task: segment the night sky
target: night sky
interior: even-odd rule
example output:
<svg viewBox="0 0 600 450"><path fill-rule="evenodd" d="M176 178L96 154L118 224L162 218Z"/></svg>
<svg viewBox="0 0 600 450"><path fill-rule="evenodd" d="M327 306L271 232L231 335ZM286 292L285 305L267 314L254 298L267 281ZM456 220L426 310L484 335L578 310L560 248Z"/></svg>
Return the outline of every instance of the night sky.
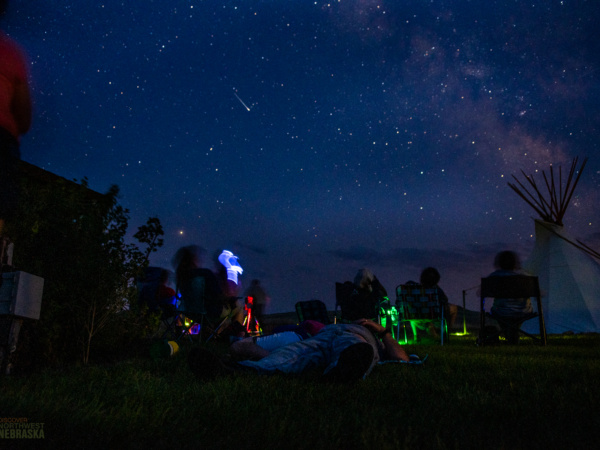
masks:
<svg viewBox="0 0 600 450"><path fill-rule="evenodd" d="M537 177L552 164L567 171L574 156L590 158L564 221L571 234L600 251L600 39L600 2L591 1L499 1L351 0L330 1L254 0L224 1L140 0L96 2L56 0L51 2L13 0L1 27L21 44L30 60L34 114L33 129L22 139L22 159L68 179L88 179L92 188L103 193L113 184L120 186L120 203L131 211L131 233L150 216L159 217L165 229L165 246L153 256L152 264L170 268L170 260L177 247L193 243L207 247L209 254L227 248L239 256L244 286L259 277L273 299L269 312L292 311L295 301L318 298L334 309L334 282L352 279L359 268L369 266L392 295L397 284L418 277L422 268L433 264L442 274L441 284L453 303L462 304L462 290L473 287L492 270L496 252L513 248L526 260L534 243L534 211L506 185L522 170ZM474 289L467 295L467 308L478 308Z"/></svg>

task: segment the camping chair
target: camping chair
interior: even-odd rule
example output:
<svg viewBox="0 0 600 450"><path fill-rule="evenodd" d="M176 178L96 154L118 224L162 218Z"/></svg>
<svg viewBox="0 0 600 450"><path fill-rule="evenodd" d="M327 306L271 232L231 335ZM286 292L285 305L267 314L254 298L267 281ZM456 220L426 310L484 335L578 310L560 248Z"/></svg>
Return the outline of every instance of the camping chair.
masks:
<svg viewBox="0 0 600 450"><path fill-rule="evenodd" d="M478 344L483 346L486 342L490 342L493 338L498 336L500 332L496 333L494 337L487 334L485 322L487 317L495 320L504 328L512 328L519 333L540 341L541 345L547 345L547 338L540 292L538 277L521 275L516 275L512 276L492 276L481 279L480 327L480 335L478 340ZM536 297L537 311L518 318L512 318L508 319L494 315L485 311L485 298L493 298L526 299L532 297ZM520 329L521 325L525 322L536 317L539 319L539 337L526 332Z"/></svg>
<svg viewBox="0 0 600 450"><path fill-rule="evenodd" d="M159 327L156 333L159 333L162 326L165 330L160 338L168 338L172 340L177 338L174 325L174 319L176 315L175 306L171 304L160 304L159 301L160 276L163 269L159 267L147 267L144 271L144 277L137 279L138 301L138 305L140 309L146 307L150 313L160 312L160 322Z"/></svg>
<svg viewBox="0 0 600 450"><path fill-rule="evenodd" d="M399 316L397 328L397 336L401 338L401 329L402 327L404 338L404 343L408 343L407 325L409 325L412 332L413 342L418 341L418 336L417 329L423 326L430 327L439 326L440 332L441 345L444 345L444 339L448 340L448 333L447 324L444 317L444 305L440 300L437 288L428 288L416 283L407 283L396 286L396 306Z"/></svg>
<svg viewBox="0 0 600 450"><path fill-rule="evenodd" d="M396 308L391 308L387 297L366 296L358 291L352 282L347 281L343 283L336 282L336 299L335 318L341 323L350 323L363 318L369 319L385 326L389 316L394 324L398 314L394 314Z"/></svg>
<svg viewBox="0 0 600 450"><path fill-rule="evenodd" d="M159 310L157 295L160 284L160 276L163 268L158 267L148 267L144 269L144 275L141 279L137 279L138 300L138 304L140 307L146 307L152 312Z"/></svg>
<svg viewBox="0 0 600 450"><path fill-rule="evenodd" d="M161 323L159 326L159 331L161 328L161 324L164 331L161 336L161 339L172 340L177 340L179 336L178 326L180 319L180 313L177 309L177 306L174 304L159 304L161 315L160 319Z"/></svg>
<svg viewBox="0 0 600 450"><path fill-rule="evenodd" d="M296 302L295 307L299 323L308 320L312 320L317 321L325 325L332 324L326 306L321 300L312 299L314 300Z"/></svg>
<svg viewBox="0 0 600 450"><path fill-rule="evenodd" d="M181 329L175 341L179 341L183 336L187 336L192 341L191 335L198 334L201 341L203 335L207 337L206 342L217 336L230 318L229 316L225 317L216 327L207 317L205 290L205 280L203 276L196 276L181 283L178 287L178 295L181 301L180 307L176 312L177 316L175 320L176 326Z"/></svg>
<svg viewBox="0 0 600 450"><path fill-rule="evenodd" d="M359 293L355 286L352 282L347 281L343 283L336 282L336 306L335 315L337 320L339 314L339 319L341 323L351 323L356 320L364 318L369 319L374 321L378 321L379 317L377 306L375 302Z"/></svg>

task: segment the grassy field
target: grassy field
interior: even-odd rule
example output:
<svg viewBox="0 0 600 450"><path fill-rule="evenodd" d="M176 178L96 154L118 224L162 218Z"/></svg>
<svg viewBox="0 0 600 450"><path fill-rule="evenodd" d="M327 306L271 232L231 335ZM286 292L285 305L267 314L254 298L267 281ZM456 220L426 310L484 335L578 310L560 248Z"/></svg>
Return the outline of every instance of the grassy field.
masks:
<svg viewBox="0 0 600 450"><path fill-rule="evenodd" d="M22 377L1 378L0 418L25 418L30 423L43 423L43 441L26 439L2 439L0 448L29 448L42 444L43 448L99 448L254 449L258 448L327 449L373 448L378 449L418 448L463 449L565 448L574 449L595 448L600 421L597 404L600 399L600 335L579 335L567 337L551 336L547 347L527 345L478 348L471 337L454 338L449 345L411 347L410 351L429 358L424 365L389 364L378 366L368 379L352 385L327 385L310 376L301 378L263 377L247 374L203 384L196 381L187 368L185 347L174 357L154 360L144 354L135 359L104 366L75 367Z"/></svg>

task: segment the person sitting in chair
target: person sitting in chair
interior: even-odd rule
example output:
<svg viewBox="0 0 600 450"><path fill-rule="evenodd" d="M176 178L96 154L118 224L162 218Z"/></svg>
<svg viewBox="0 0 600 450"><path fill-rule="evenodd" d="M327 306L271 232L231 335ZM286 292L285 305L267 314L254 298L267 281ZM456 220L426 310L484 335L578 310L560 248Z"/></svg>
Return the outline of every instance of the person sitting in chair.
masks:
<svg viewBox="0 0 600 450"><path fill-rule="evenodd" d="M176 293L174 289L169 286L169 282L171 273L168 269L161 269L159 279L159 284L156 295L158 306L166 315L171 316L175 314L176 308Z"/></svg>
<svg viewBox="0 0 600 450"><path fill-rule="evenodd" d="M353 283L348 282L344 283L344 288L347 292L344 298L340 299L340 304L342 311L342 320L345 322L351 322L362 318L377 319L380 305L387 300L387 291L369 268L362 268L357 273L354 279Z"/></svg>
<svg viewBox="0 0 600 450"><path fill-rule="evenodd" d="M491 310L492 315L498 317L505 324L500 326L509 344L517 344L519 339L519 329L518 325L526 315L533 313L533 308L530 299L519 298L515 299L507 298L495 298ZM502 251L497 254L494 261L495 271L488 276L511 276L520 275L519 270L521 269L519 257L515 252L509 251Z"/></svg>
<svg viewBox="0 0 600 450"><path fill-rule="evenodd" d="M205 302L204 306L206 315L209 319L215 321L224 319L229 317L231 321L231 325L235 335L242 336L245 334L243 325L244 317L244 305L238 298L225 296L222 291L215 275L211 270L202 267L206 250L196 245L190 245L179 249L173 258L172 263L176 271L177 288L178 292L182 286L187 282L197 277L204 277L204 296ZM183 310L194 308L190 303L186 304L186 299L183 298Z"/></svg>
<svg viewBox="0 0 600 450"><path fill-rule="evenodd" d="M404 285L411 286L421 286L426 290L436 289L439 304L444 308L444 315L448 330L449 330L456 317L457 311L456 305L448 305L448 298L444 291L439 287L440 275L437 269L433 267L427 267L421 271L419 283L412 280L407 281ZM440 338L439 334L440 330L430 321L423 322L418 321L411 321L414 336L416 337L417 330L421 330L426 331L429 336L436 340Z"/></svg>
<svg viewBox="0 0 600 450"><path fill-rule="evenodd" d="M448 331L453 328L458 312L458 306L448 302L448 298L444 291L440 288L438 284L441 278L441 277L437 269L433 267L427 267L421 272L420 279L421 285L426 288L436 288L438 293L440 303L444 305L444 313Z"/></svg>

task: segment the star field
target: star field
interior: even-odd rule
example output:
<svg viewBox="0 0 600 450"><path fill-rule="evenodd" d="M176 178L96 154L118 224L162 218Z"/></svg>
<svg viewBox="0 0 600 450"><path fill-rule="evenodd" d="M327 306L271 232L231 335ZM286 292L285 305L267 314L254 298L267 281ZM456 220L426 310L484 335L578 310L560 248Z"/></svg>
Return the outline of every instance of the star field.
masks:
<svg viewBox="0 0 600 450"><path fill-rule="evenodd" d="M442 273L441 285L454 303L462 303L462 290L477 284L480 277L490 273L495 252L509 248L527 257L533 244L533 211L506 186L522 170L537 177L552 164L568 169L573 156L590 158L565 220L573 235L600 249L599 191L600 157L600 42L595 38L600 8L594 1L531 2L409 1L358 0L354 1L134 1L97 4L60 0L52 3L13 1L1 27L21 44L29 56L35 112L32 131L22 139L22 159L69 179L87 177L92 188L104 192L114 183L121 187L121 203L131 210L131 229L158 215L166 230L165 244L152 263L170 268L170 258L179 246L197 242L212 252L228 248L240 257L246 287L252 278L260 278L272 297L271 312L291 311L296 301L317 297L334 307L334 282L352 279L358 268L369 266L391 294L398 283L417 278L421 268L432 264ZM469 297L467 306L475 309L476 299Z"/></svg>

